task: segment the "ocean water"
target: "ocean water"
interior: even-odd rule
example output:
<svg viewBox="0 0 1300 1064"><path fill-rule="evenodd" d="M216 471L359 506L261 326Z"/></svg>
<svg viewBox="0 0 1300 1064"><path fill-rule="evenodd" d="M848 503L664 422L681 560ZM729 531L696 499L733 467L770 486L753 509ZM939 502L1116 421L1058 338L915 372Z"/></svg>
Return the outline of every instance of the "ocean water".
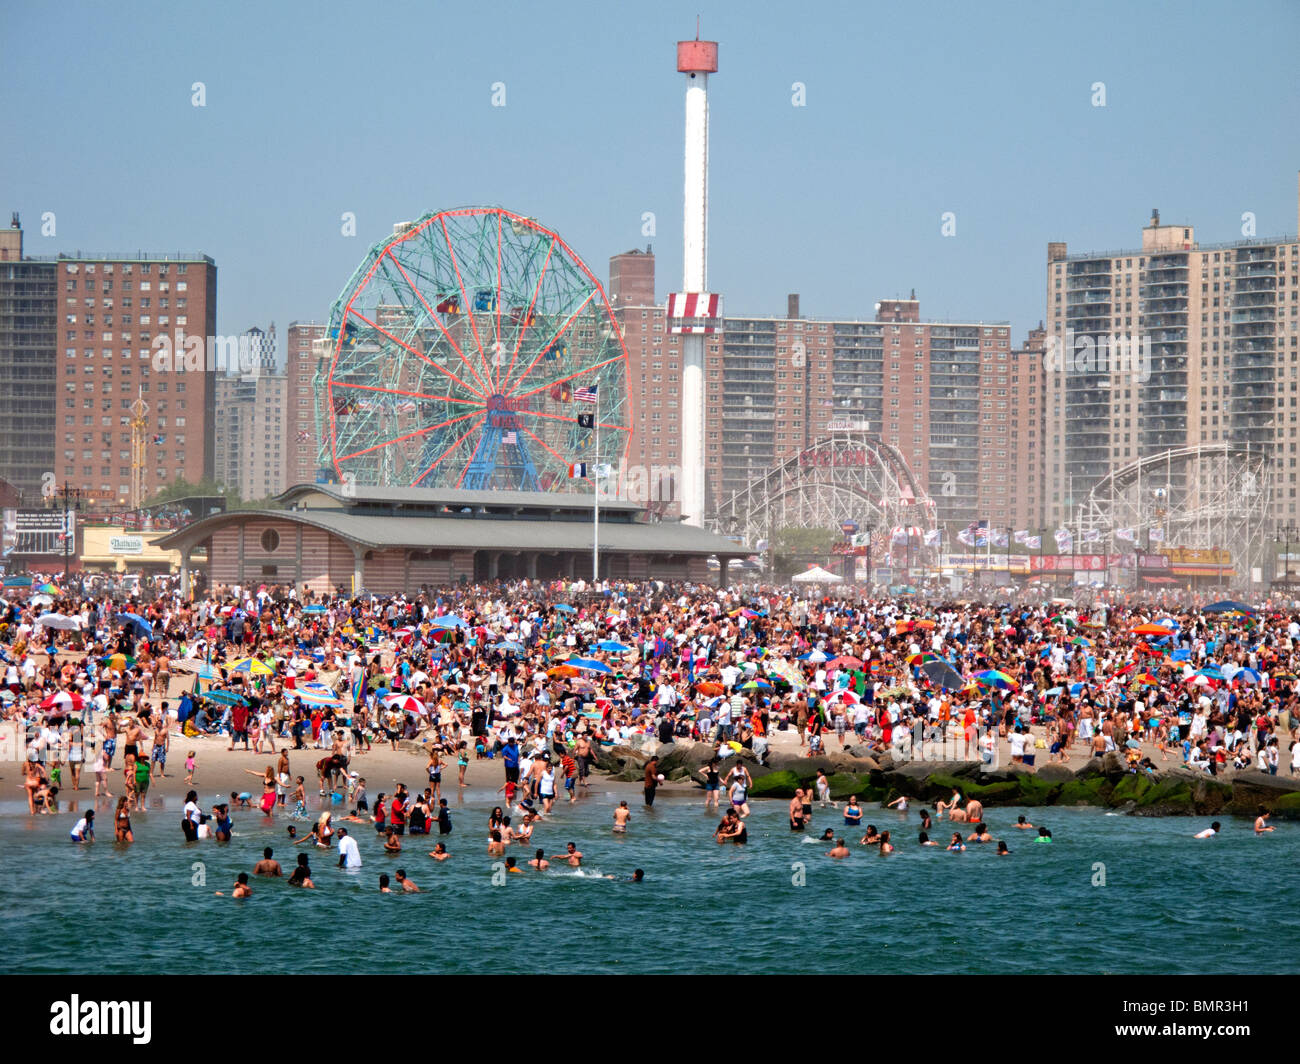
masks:
<svg viewBox="0 0 1300 1064"><path fill-rule="evenodd" d="M698 796L660 794L653 811L643 810L639 793L615 795L594 784L588 797L538 826L535 846L509 848L522 866L538 844L555 855L572 839L585 854L584 867L509 875L497 886L486 847L487 796L453 805L452 860L439 863L424 856L438 837L407 838L401 856L385 856L372 828L355 824L364 866L357 874L338 870L335 852L311 849L314 892L254 878L252 899L217 897L271 845L287 872L297 858L281 816L269 825L256 810L237 812L232 843L184 843L175 799L134 817L135 844L114 845L110 810L99 811L109 836L88 847L68 841L69 816L29 818L19 803L0 802L0 905L8 932L0 970L18 973L509 973L513 972L746 973L1264 973L1300 971L1297 860L1300 825L1282 823L1271 836L1255 838L1248 820L1226 820L1222 835L1206 842L1190 837L1207 823L1189 818L1139 819L1092 809L992 809L986 817L995 838L1007 839L1013 856L997 859L992 843L949 854L944 821L929 832L941 847L918 847L918 814L864 808L865 820L892 831L897 853L883 858L848 835L853 856L840 862L824 856L829 846L787 829L785 802L754 803L748 846L719 846L710 837L720 815L704 809ZM403 866L422 894L379 895L377 875ZM1012 826L1018 812L1051 829L1056 842L1042 846ZM634 812L625 836L610 831L612 809L625 796ZM813 833L843 825L836 810L816 808ZM638 866L647 872L642 884L602 879L603 873L629 874Z"/></svg>

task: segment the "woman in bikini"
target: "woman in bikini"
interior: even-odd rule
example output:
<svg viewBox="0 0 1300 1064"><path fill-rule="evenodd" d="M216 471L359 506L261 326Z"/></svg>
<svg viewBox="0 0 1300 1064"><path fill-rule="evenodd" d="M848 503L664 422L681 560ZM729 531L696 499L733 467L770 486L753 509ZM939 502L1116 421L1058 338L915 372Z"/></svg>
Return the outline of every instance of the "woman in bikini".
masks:
<svg viewBox="0 0 1300 1064"><path fill-rule="evenodd" d="M119 798L114 816L115 834L115 840L119 842L134 842L130 819L131 809L125 796Z"/></svg>
<svg viewBox="0 0 1300 1064"><path fill-rule="evenodd" d="M275 770L274 766L268 765L262 774L252 770L243 770L248 774L262 777L264 792L260 804L261 809L265 815L270 816L276 803L276 790L277 786Z"/></svg>

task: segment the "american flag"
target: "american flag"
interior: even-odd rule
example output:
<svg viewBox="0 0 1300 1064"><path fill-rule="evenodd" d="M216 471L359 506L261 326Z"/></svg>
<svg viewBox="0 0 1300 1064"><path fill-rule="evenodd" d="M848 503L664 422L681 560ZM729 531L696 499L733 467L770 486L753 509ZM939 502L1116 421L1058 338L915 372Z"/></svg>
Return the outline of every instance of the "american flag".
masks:
<svg viewBox="0 0 1300 1064"><path fill-rule="evenodd" d="M300 430L297 434L297 438L298 442L309 442L311 438L311 433L306 430Z"/></svg>
<svg viewBox="0 0 1300 1064"><path fill-rule="evenodd" d="M597 402L597 386L588 387L581 387L576 389L573 394L574 400L593 404Z"/></svg>
<svg viewBox="0 0 1300 1064"><path fill-rule="evenodd" d="M503 433L502 438L502 443L509 445L517 445L517 435L515 431L511 430Z"/></svg>

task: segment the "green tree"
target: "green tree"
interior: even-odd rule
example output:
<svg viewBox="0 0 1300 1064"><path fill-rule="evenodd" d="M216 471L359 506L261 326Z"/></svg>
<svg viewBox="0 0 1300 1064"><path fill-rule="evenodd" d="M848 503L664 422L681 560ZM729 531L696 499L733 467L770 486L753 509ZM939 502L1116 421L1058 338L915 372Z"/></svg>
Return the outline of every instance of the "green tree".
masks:
<svg viewBox="0 0 1300 1064"><path fill-rule="evenodd" d="M773 538L774 564L775 576L788 576L806 569L809 562L825 564L835 543L842 541L844 535L838 530L814 528L788 527L778 530Z"/></svg>

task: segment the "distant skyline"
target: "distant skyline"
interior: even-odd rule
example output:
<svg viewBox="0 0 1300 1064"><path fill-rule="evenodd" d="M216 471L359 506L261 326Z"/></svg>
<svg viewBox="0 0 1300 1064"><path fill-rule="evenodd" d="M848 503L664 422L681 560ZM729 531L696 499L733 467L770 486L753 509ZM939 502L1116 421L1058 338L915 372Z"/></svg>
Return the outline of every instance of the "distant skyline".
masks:
<svg viewBox="0 0 1300 1064"><path fill-rule="evenodd" d="M1 18L8 51L0 75L0 210L21 212L28 253L204 251L219 265L217 329L226 334L275 322L281 343L290 320L323 320L369 246L427 210L498 203L558 230L604 284L612 253L654 245L659 299L681 282L683 77L675 72L674 42L695 34L720 41L720 72L711 79L710 285L731 315L781 315L792 291L809 317L872 317L874 301L916 293L926 320L1010 319L1017 342L1043 317L1046 243L1066 240L1071 252L1136 247L1153 207L1167 223L1192 224L1201 243L1241 240L1242 212L1253 212L1259 238L1295 233L1300 95L1294 48L1300 37L1300 4L1284 0L1239 5L1193 3L985 4L664 3L649 5L496 3L487 9L441 4L229 3L213 8L152 3L10 7ZM41 236L43 213L55 212L56 236ZM941 236L944 211L955 214L956 236ZM356 236L341 236L344 212L356 215ZM193 83L203 82L206 106L192 107ZM644 212L655 214L655 234L642 234ZM494 84L504 84L504 106L493 106ZM801 82L805 106L791 105Z"/></svg>

